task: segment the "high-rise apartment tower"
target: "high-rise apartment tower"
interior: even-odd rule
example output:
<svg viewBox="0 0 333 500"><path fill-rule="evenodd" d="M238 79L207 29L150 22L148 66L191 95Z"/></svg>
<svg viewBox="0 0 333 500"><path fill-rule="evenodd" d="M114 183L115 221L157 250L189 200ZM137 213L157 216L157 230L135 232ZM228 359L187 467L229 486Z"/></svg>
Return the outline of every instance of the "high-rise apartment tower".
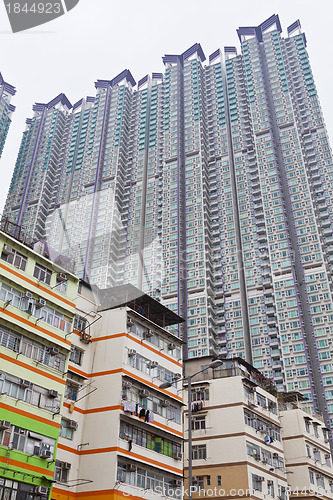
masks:
<svg viewBox="0 0 333 500"><path fill-rule="evenodd" d="M163 56L164 72L142 78L137 85L128 69L111 80L97 80L95 97L89 97L72 106L62 94L48 104L35 104L33 117L27 123L6 205L6 214L38 239L46 239L57 251L74 259L76 273L102 288L128 282L159 299L187 320L183 335L188 340L188 358L219 354L242 357L276 381L278 389L301 391L323 414L333 413L333 366L331 360L333 321L332 273L333 269L332 179L333 167L331 152L306 47L307 43L299 21L292 24L283 38L279 17L275 14L257 27L242 27L237 30L242 53L229 46L210 55L207 62L201 46L196 44L181 54Z"/></svg>
<svg viewBox="0 0 333 500"><path fill-rule="evenodd" d="M15 95L16 91L15 87L5 82L0 72L0 157L1 157L5 142L11 122L12 113L15 111L15 107L11 103L11 98Z"/></svg>

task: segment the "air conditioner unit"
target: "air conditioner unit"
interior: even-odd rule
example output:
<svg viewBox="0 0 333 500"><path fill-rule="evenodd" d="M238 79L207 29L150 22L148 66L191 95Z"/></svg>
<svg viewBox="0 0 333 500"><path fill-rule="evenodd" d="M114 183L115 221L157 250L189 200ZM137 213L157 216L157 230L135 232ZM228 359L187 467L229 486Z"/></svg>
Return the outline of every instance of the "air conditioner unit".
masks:
<svg viewBox="0 0 333 500"><path fill-rule="evenodd" d="M3 430L10 429L11 425L11 422L9 421L4 420L0 421L0 430Z"/></svg>
<svg viewBox="0 0 333 500"><path fill-rule="evenodd" d="M273 459L278 459L279 457L278 453L273 453L272 457L273 455Z"/></svg>
<svg viewBox="0 0 333 500"><path fill-rule="evenodd" d="M127 322L127 327L131 327L134 326L135 323L130 319L128 317Z"/></svg>
<svg viewBox="0 0 333 500"><path fill-rule="evenodd" d="M177 346L173 343L171 341L168 345L168 349L170 350L174 350L176 347Z"/></svg>
<svg viewBox="0 0 333 500"><path fill-rule="evenodd" d="M150 394L148 390L146 389L140 389L139 392L140 395L145 397L149 397L149 393Z"/></svg>
<svg viewBox="0 0 333 500"><path fill-rule="evenodd" d="M122 385L122 386L124 389L128 389L132 387L132 383L128 381L124 381Z"/></svg>
<svg viewBox="0 0 333 500"><path fill-rule="evenodd" d="M159 365L157 361L151 361L149 364L150 368L155 368L159 366L157 365Z"/></svg>
<svg viewBox="0 0 333 500"><path fill-rule="evenodd" d="M40 450L39 456L44 459L48 459L52 458L52 452L49 450Z"/></svg>
<svg viewBox="0 0 333 500"><path fill-rule="evenodd" d="M23 388L31 388L32 384L29 380L21 379L20 383L20 387Z"/></svg>
<svg viewBox="0 0 333 500"><path fill-rule="evenodd" d="M72 420L71 419L68 423L68 428L72 429L73 430L77 430L78 428L78 423L76 421Z"/></svg>
<svg viewBox="0 0 333 500"><path fill-rule="evenodd" d="M33 298L33 294L30 292L27 291L25 292L23 297L29 300L31 300Z"/></svg>
<svg viewBox="0 0 333 500"><path fill-rule="evenodd" d="M126 466L126 470L129 472L135 472L136 470L136 466L133 464L127 464Z"/></svg>
<svg viewBox="0 0 333 500"><path fill-rule="evenodd" d="M181 379L182 377L183 376L179 373L175 373L177 374L174 374L174 379L177 380Z"/></svg>
<svg viewBox="0 0 333 500"><path fill-rule="evenodd" d="M182 453L180 452L176 452L174 453L173 453L172 457L175 459L180 461L181 459L182 461Z"/></svg>
<svg viewBox="0 0 333 500"><path fill-rule="evenodd" d="M266 479L262 476L257 476L256 479L257 481L262 482Z"/></svg>
<svg viewBox="0 0 333 500"><path fill-rule="evenodd" d="M144 333L144 338L151 338L153 336L153 332L150 330L146 330Z"/></svg>
<svg viewBox="0 0 333 500"><path fill-rule="evenodd" d="M46 306L46 300L39 298L41 299L38 299L35 303L35 307L37 308L41 308L45 306Z"/></svg>
<svg viewBox="0 0 333 500"><path fill-rule="evenodd" d="M62 468L66 470L70 470L71 468L71 463L65 462L64 462L62 466Z"/></svg>
<svg viewBox="0 0 333 500"><path fill-rule="evenodd" d="M91 343L91 335L85 332L82 332L80 338L81 341L87 344Z"/></svg>
<svg viewBox="0 0 333 500"><path fill-rule="evenodd" d="M58 396L58 391L51 389L48 392L48 397L53 398L57 398Z"/></svg>
<svg viewBox="0 0 333 500"><path fill-rule="evenodd" d="M195 392L201 392L201 388L199 387L195 387L194 391L195 389Z"/></svg>
<svg viewBox="0 0 333 500"><path fill-rule="evenodd" d="M137 353L138 352L134 349L129 349L128 352L128 356L130 357L134 357Z"/></svg>
<svg viewBox="0 0 333 500"><path fill-rule="evenodd" d="M51 347L49 350L50 355L53 356L58 355L59 353L59 349L56 347Z"/></svg>
<svg viewBox="0 0 333 500"><path fill-rule="evenodd" d="M8 245L4 245L2 251L3 254L8 255L14 253L14 250Z"/></svg>
<svg viewBox="0 0 333 500"><path fill-rule="evenodd" d="M170 402L167 400L162 400L161 402L161 406L163 407L167 407L170 406Z"/></svg>
<svg viewBox="0 0 333 500"><path fill-rule="evenodd" d="M66 274L64 273L58 273L56 276L56 280L59 282L65 281L67 278Z"/></svg>
<svg viewBox="0 0 333 500"><path fill-rule="evenodd" d="M47 487L43 486L40 486L36 488L36 493L38 493L44 495L48 495L49 491Z"/></svg>

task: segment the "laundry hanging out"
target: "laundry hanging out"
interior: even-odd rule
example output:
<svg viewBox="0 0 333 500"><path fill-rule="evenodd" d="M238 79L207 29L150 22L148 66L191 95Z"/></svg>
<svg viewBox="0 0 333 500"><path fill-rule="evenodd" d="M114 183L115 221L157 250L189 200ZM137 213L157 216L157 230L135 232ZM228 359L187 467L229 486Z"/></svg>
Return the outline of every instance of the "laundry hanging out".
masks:
<svg viewBox="0 0 333 500"><path fill-rule="evenodd" d="M146 422L153 422L154 420L154 412L145 408L139 406L139 404L131 401L123 400L123 405L124 411L138 417Z"/></svg>

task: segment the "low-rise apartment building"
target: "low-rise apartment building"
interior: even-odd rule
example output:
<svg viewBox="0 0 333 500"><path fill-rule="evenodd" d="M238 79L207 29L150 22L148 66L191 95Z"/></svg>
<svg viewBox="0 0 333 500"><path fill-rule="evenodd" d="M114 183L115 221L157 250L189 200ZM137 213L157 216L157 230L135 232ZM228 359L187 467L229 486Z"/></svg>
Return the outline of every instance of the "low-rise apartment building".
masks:
<svg viewBox="0 0 333 500"><path fill-rule="evenodd" d="M178 316L147 295L130 285L99 291L82 283L78 297L71 357L68 367L66 392L63 406L61 428L57 455L55 483L52 492L52 500L65 500L78 497L88 499L117 499L126 496L131 499L146 498L151 500L167 496L180 498L183 473L182 448L182 391L176 387L176 381L182 378L181 340L165 328L183 321ZM160 385L167 381L175 381L171 389L160 389Z"/></svg>
<svg viewBox="0 0 333 500"><path fill-rule="evenodd" d="M43 244L39 244L39 252L34 251L32 247L21 243L19 239L1 231L0 236L0 499L40 500L49 498L53 482L55 459L61 419L61 406L65 390L67 366L71 347L70 335L72 328L78 285L78 279L68 271L55 265L50 259L40 253Z"/></svg>
<svg viewBox="0 0 333 500"><path fill-rule="evenodd" d="M329 441L329 432L320 415L309 413L309 405L300 393L278 393L271 380L267 379L257 370L240 358L224 359L220 368L208 369L193 377L191 384L192 433L193 499L200 498L204 496L212 498L247 498L252 499L275 498L283 500L287 498L333 499L333 473ZM186 377L193 375L208 366L213 361L211 357L184 362ZM185 412L185 460L184 465L185 497L188 497L189 474L187 445L188 441L188 418ZM184 398L187 402L188 395L186 387Z"/></svg>
<svg viewBox="0 0 333 500"><path fill-rule="evenodd" d="M304 408L306 402L299 392L285 394L280 397L280 419L282 426L282 434L285 460L290 490L290 498L304 497L311 498L333 498L333 480L332 459L329 441L329 431L320 415L305 413Z"/></svg>

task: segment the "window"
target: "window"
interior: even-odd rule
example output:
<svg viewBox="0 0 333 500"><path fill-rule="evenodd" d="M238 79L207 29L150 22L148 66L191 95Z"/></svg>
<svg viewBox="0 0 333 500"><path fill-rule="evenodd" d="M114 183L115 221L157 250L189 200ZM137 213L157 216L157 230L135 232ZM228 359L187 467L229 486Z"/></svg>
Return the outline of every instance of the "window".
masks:
<svg viewBox="0 0 333 500"><path fill-rule="evenodd" d="M180 488L175 481L174 477L163 472L158 472L145 466L145 468L137 466L128 462L119 461L117 468L117 481L121 482L142 488L152 490L161 495L161 491L167 491L169 495L175 498L180 498Z"/></svg>
<svg viewBox="0 0 333 500"><path fill-rule="evenodd" d="M331 467L331 455L329 454L325 454L325 463L327 467Z"/></svg>
<svg viewBox="0 0 333 500"><path fill-rule="evenodd" d="M165 368L160 365L153 365L151 360L140 355L136 354L136 356L128 357L128 361L129 365L136 369L140 371L148 374L153 377L157 378L163 382L169 382L174 384L175 386L176 382L171 382L175 380L175 374L169 370Z"/></svg>
<svg viewBox="0 0 333 500"><path fill-rule="evenodd" d="M65 397L72 400L72 401L76 401L79 388L79 385L71 382L69 381L66 382L65 393Z"/></svg>
<svg viewBox="0 0 333 500"><path fill-rule="evenodd" d="M206 476L207 486L210 486L211 484L211 477L210 476Z"/></svg>
<svg viewBox="0 0 333 500"><path fill-rule="evenodd" d="M55 355L51 355L50 348L38 342L23 336L1 325L0 328L0 345L29 358L33 359L54 369L61 372L65 372L66 357L63 353L59 353Z"/></svg>
<svg viewBox="0 0 333 500"><path fill-rule="evenodd" d="M317 486L322 488L326 488L325 487L324 477L320 474L316 474Z"/></svg>
<svg viewBox="0 0 333 500"><path fill-rule="evenodd" d="M273 497L274 499L274 482L272 480L268 480L267 483L267 491L268 495Z"/></svg>
<svg viewBox="0 0 333 500"><path fill-rule="evenodd" d="M83 354L83 350L79 349L79 348L72 344L71 347L70 357L70 361L76 364L81 365L82 361Z"/></svg>
<svg viewBox="0 0 333 500"><path fill-rule="evenodd" d="M60 436L66 439L71 440L73 439L73 430L70 426L70 421L65 419L61 419L60 434Z"/></svg>
<svg viewBox="0 0 333 500"><path fill-rule="evenodd" d="M259 475L252 474L252 488L257 491L262 491L262 483L264 479L262 476L257 476Z"/></svg>
<svg viewBox="0 0 333 500"><path fill-rule="evenodd" d="M218 475L217 478L217 486L222 486L222 477Z"/></svg>
<svg viewBox="0 0 333 500"><path fill-rule="evenodd" d="M75 315L74 318L74 329L80 332L84 331L87 326L88 322L87 319L84 318L78 315Z"/></svg>
<svg viewBox="0 0 333 500"><path fill-rule="evenodd" d="M262 408L266 408L266 398L258 393L256 394L257 396L257 401L258 405L262 407Z"/></svg>
<svg viewBox="0 0 333 500"><path fill-rule="evenodd" d="M23 500L40 500L48 498L48 488L46 494L34 493L32 491L32 484L23 483L8 479L0 478L0 500L12 500L16 499Z"/></svg>
<svg viewBox="0 0 333 500"><path fill-rule="evenodd" d="M313 425L314 433L315 437L317 437L318 439L319 436L317 424L314 423Z"/></svg>
<svg viewBox="0 0 333 500"><path fill-rule="evenodd" d="M1 259L11 264L19 269L23 271L25 271L27 260L27 258L23 255L18 252L7 245L4 245L4 247L1 255Z"/></svg>
<svg viewBox="0 0 333 500"><path fill-rule="evenodd" d="M52 272L48 269L36 263L33 275L36 278L40 281L41 281L49 285L51 280Z"/></svg>
<svg viewBox="0 0 333 500"><path fill-rule="evenodd" d="M70 466L70 464L56 460L55 465L54 475L54 479L58 482L60 482L64 483L68 482Z"/></svg>
<svg viewBox="0 0 333 500"><path fill-rule="evenodd" d="M136 426L134 426L125 422L121 421L120 424L120 429L119 436L121 439L132 440L132 443L146 448L170 457L177 458L181 457L181 444L161 437L151 432Z"/></svg>
<svg viewBox="0 0 333 500"><path fill-rule="evenodd" d="M52 412L58 412L60 409L60 396L54 397L49 397L49 390L33 384L27 380L23 380L3 372L0 372L0 394L6 394L10 397L20 400Z"/></svg>
<svg viewBox="0 0 333 500"><path fill-rule="evenodd" d="M33 315L38 318L47 323L67 333L71 333L71 319L54 309L48 306L44 306L41 308L33 308Z"/></svg>
<svg viewBox="0 0 333 500"><path fill-rule="evenodd" d="M35 300L26 298L24 293L12 287L1 281L0 282L0 300L6 302L10 302L11 305L35 317L40 319L57 328L68 333L71 331L71 319L58 311L49 306L43 305L39 303Z"/></svg>
<svg viewBox="0 0 333 500"><path fill-rule="evenodd" d="M205 416L197 416L199 417L194 417L192 420L192 430L196 430L205 429L206 427L206 425Z"/></svg>
<svg viewBox="0 0 333 500"><path fill-rule="evenodd" d="M197 486L199 488L204 488L204 476L194 476L193 479L193 484Z"/></svg>
<svg viewBox="0 0 333 500"><path fill-rule="evenodd" d="M311 484L315 484L314 478L314 474L312 470L309 470L309 476L310 482Z"/></svg>
<svg viewBox="0 0 333 500"><path fill-rule="evenodd" d="M279 496L280 500L287 500L285 499L289 498L289 494L287 497L286 492L286 488L283 486L279 486Z"/></svg>
<svg viewBox="0 0 333 500"><path fill-rule="evenodd" d="M192 459L195 460L203 460L207 458L206 453L206 445L196 445L198 446L193 446L192 455Z"/></svg>
<svg viewBox="0 0 333 500"><path fill-rule="evenodd" d="M195 387L197 388L193 389L192 388L191 395L192 402L209 400L209 392L208 388L202 387Z"/></svg>
<svg viewBox="0 0 333 500"><path fill-rule="evenodd" d="M40 452L44 450L51 452L51 459L53 455L55 443L55 440L40 434L15 426L11 426L10 428L2 431L0 431L0 445L32 455L39 456Z"/></svg>
<svg viewBox="0 0 333 500"><path fill-rule="evenodd" d="M309 419L307 418L303 419L305 420L305 429L309 434L310 432L310 426Z"/></svg>

